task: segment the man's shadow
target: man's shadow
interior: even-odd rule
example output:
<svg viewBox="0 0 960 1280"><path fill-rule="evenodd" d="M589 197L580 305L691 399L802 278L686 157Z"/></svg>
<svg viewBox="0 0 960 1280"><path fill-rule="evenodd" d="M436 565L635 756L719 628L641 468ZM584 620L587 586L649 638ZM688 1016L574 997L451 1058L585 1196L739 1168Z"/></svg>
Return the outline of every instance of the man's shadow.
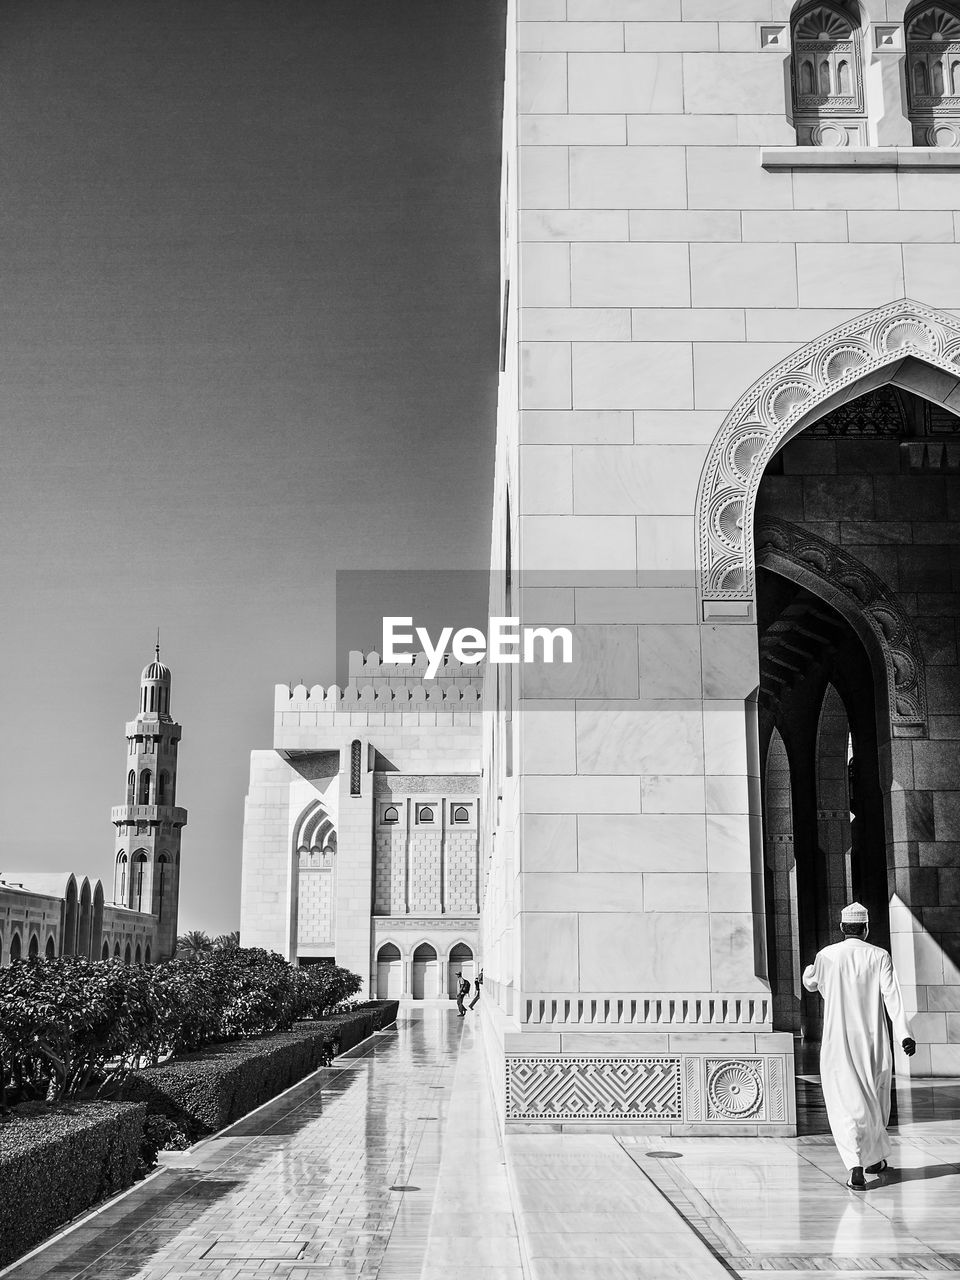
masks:
<svg viewBox="0 0 960 1280"><path fill-rule="evenodd" d="M893 1185L914 1181L920 1181L949 1176L960 1176L960 1166L953 1164L940 1164L914 1168L890 1168L878 1174L880 1186Z"/></svg>

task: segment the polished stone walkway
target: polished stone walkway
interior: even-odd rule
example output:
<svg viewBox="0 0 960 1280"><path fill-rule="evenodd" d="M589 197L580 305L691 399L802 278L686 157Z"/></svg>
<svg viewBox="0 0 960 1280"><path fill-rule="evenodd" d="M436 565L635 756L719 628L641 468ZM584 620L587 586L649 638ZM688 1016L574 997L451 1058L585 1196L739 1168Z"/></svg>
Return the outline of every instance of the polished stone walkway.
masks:
<svg viewBox="0 0 960 1280"><path fill-rule="evenodd" d="M861 1196L849 1191L823 1120L815 1076L806 1080L803 1133L797 1139L752 1139L518 1135L499 1141L476 1018L461 1021L450 1008L403 1010L397 1025L223 1133L186 1152L169 1155L157 1174L7 1272L4 1278L68 1280L244 1280L248 1278L426 1280L717 1280L725 1277L808 1280L815 1276L901 1278L960 1272L960 1081L918 1082L900 1093L894 1169Z"/></svg>

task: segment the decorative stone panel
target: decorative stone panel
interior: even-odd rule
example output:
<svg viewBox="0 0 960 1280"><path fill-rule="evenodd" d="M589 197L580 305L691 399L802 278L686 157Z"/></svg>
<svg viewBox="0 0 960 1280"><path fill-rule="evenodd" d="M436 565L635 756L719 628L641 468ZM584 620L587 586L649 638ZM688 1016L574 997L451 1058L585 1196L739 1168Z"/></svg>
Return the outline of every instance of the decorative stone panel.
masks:
<svg viewBox="0 0 960 1280"><path fill-rule="evenodd" d="M765 1125L785 1126L792 1122L788 1094L790 1077L786 1055L720 1056L696 1053L669 1055L594 1055L548 1054L510 1055L506 1057L506 1121L543 1124L580 1122L621 1124L667 1123L678 1126L715 1123L720 1133L725 1126L751 1124L761 1133Z"/></svg>
<svg viewBox="0 0 960 1280"><path fill-rule="evenodd" d="M405 909L405 829L388 829L376 831L375 840L375 911L380 914L402 913Z"/></svg>
<svg viewBox="0 0 960 1280"><path fill-rule="evenodd" d="M745 610L730 607L733 602L752 602L755 590L754 507L764 470L778 448L797 431L821 404L856 394L855 385L863 380L865 392L884 379L868 376L912 356L960 378L960 321L906 299L867 313L794 352L750 388L728 416L714 440L703 474L698 499L697 522L704 617L745 616Z"/></svg>
<svg viewBox="0 0 960 1280"><path fill-rule="evenodd" d="M330 870L301 868L298 881L298 922L297 933L298 947L313 947L330 943L334 941L333 894L334 872Z"/></svg>
<svg viewBox="0 0 960 1280"><path fill-rule="evenodd" d="M447 882L444 906L447 912L472 912L477 910L477 830L448 830L444 838Z"/></svg>
<svg viewBox="0 0 960 1280"><path fill-rule="evenodd" d="M507 1057L506 1115L508 1119L567 1120L680 1120L681 1113L680 1058L614 1057L537 1057Z"/></svg>

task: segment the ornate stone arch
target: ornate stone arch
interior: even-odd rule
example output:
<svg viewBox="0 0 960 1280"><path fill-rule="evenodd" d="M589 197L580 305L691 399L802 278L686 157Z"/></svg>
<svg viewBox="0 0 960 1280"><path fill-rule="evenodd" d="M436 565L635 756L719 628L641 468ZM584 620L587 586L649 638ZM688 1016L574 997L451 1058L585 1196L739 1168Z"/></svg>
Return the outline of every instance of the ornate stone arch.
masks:
<svg viewBox="0 0 960 1280"><path fill-rule="evenodd" d="M790 439L834 407L892 380L900 363L911 357L944 371L960 382L960 321L906 298L855 318L788 356L749 389L728 415L713 442L703 469L697 503L697 534L702 616L713 620L749 617L755 593L754 509L761 478L770 459Z"/></svg>
<svg viewBox="0 0 960 1280"><path fill-rule="evenodd" d="M810 589L845 617L873 656L878 658L885 676L883 689L892 731L899 736L918 736L926 733L927 709L924 660L914 625L897 598L874 572L846 551L789 522L767 516L755 529L756 562Z"/></svg>

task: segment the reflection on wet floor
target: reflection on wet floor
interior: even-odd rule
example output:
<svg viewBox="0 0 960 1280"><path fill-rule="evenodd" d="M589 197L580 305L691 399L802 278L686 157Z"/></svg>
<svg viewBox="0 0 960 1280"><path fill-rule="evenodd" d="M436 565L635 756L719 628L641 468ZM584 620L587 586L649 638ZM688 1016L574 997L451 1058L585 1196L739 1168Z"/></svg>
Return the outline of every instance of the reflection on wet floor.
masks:
<svg viewBox="0 0 960 1280"><path fill-rule="evenodd" d="M740 1275L751 1280L812 1280L823 1275L916 1278L960 1271L960 1080L900 1081L893 1139L895 1169L871 1182L865 1195L850 1192L826 1125L814 1046L803 1046L798 1058L799 1135L795 1138L613 1136L592 1133L498 1135L477 1020L461 1021L451 1009L404 1011L397 1026L211 1140L170 1156L161 1172L9 1272L9 1280L208 1280L347 1280L706 1280ZM667 1149L679 1158L650 1158Z"/></svg>
<svg viewBox="0 0 960 1280"><path fill-rule="evenodd" d="M671 1139L670 1145L682 1158L670 1162L644 1159L653 1139L625 1139L622 1145L734 1274L771 1280L808 1280L825 1275L911 1277L960 1272L960 1080L900 1080L891 1125L894 1168L868 1182L868 1191L862 1195L845 1189L845 1174L830 1136L819 1083L817 1046L805 1045L797 1056L798 1137L794 1139Z"/></svg>
<svg viewBox="0 0 960 1280"><path fill-rule="evenodd" d="M378 1275L388 1280L419 1277L426 1252L431 1207L440 1161L438 1119L446 1108L459 1054L462 1026L439 1010L379 1035L359 1053L317 1074L224 1132L184 1153L169 1153L165 1168L130 1194L9 1272L9 1279L162 1280L238 1280L275 1276L290 1280Z"/></svg>

